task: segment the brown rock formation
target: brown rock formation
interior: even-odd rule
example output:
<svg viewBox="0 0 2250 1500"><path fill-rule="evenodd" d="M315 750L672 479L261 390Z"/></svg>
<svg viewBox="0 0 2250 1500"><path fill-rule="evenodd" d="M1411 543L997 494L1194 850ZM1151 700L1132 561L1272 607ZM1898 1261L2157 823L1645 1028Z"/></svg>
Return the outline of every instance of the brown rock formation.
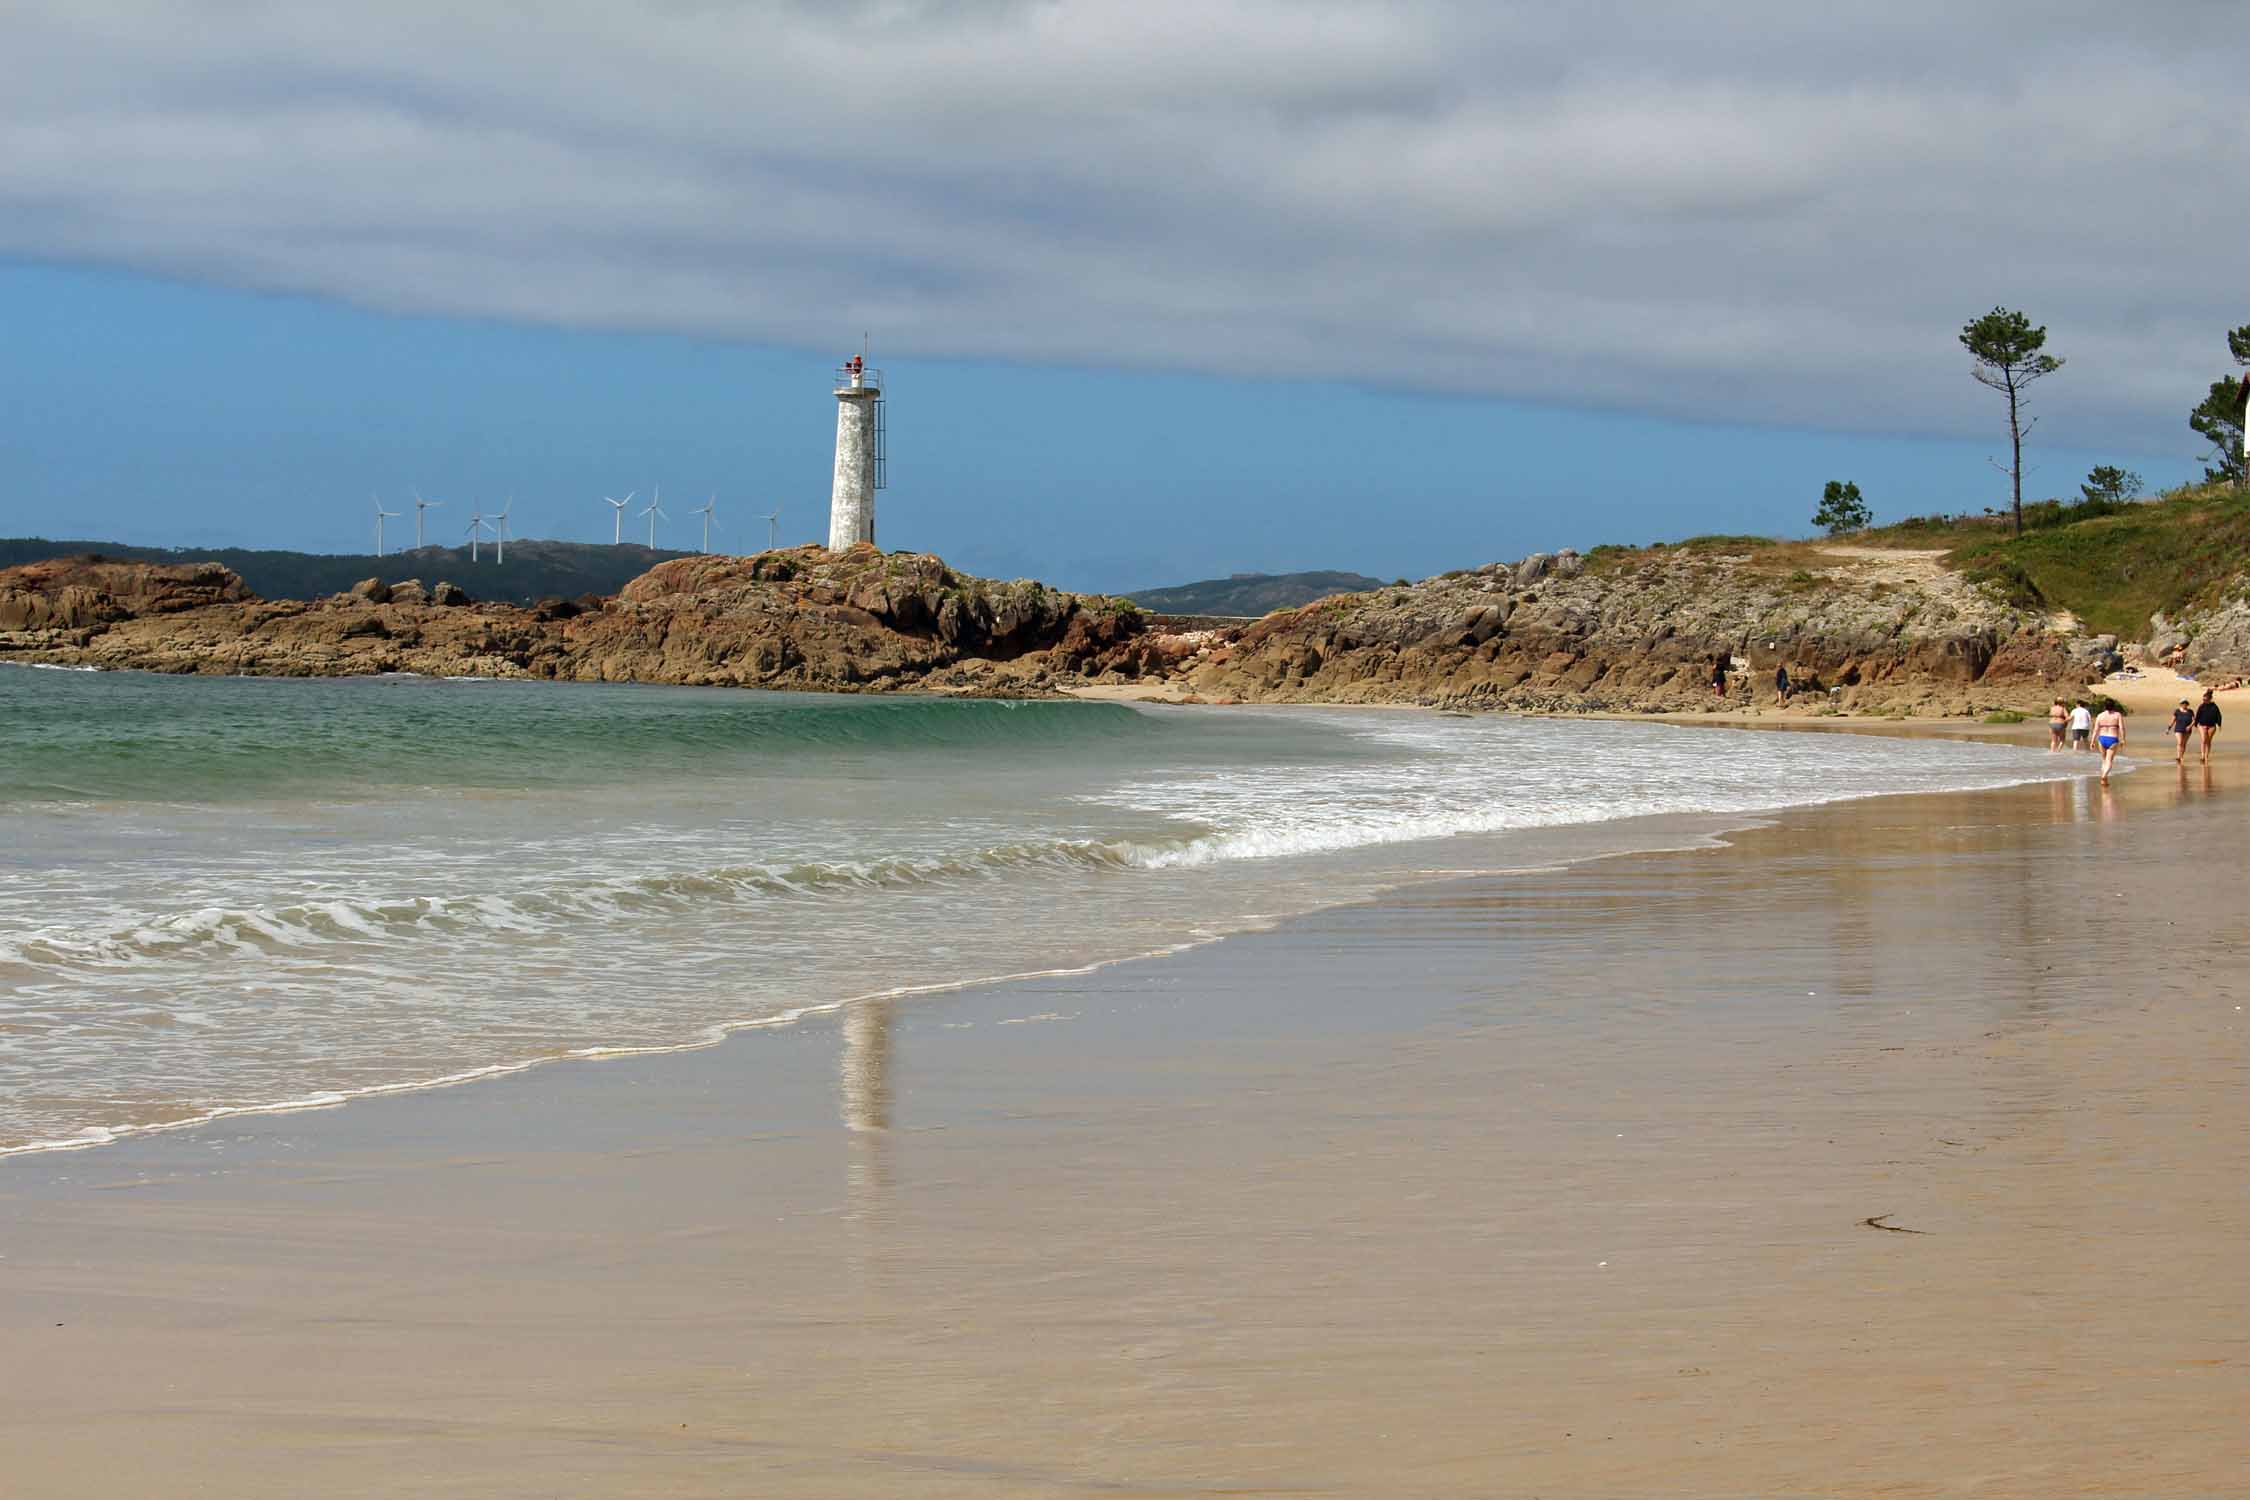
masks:
<svg viewBox="0 0 2250 1500"><path fill-rule="evenodd" d="M0 571L0 631L12 632L88 628L139 615L167 615L215 604L239 602L251 598L235 573L215 563L184 567L109 561L95 555L47 560Z"/></svg>
<svg viewBox="0 0 2250 1500"><path fill-rule="evenodd" d="M250 599L234 575L215 565L189 569L76 561L0 571L0 656L169 672L307 676L388 672L850 690L926 685L959 691L1014 692L1051 690L1057 670L1067 672L1137 633L1139 616L1108 601L1060 593L1033 582L1002 583L957 575L933 557L879 552L867 545L837 556L813 546L749 557L693 557L663 563L611 600L545 601L530 609L474 603L454 584L400 583L383 592L361 588L314 602Z"/></svg>
<svg viewBox="0 0 2250 1500"><path fill-rule="evenodd" d="M227 570L69 560L0 571L0 657L204 674L345 675L387 672L859 691L906 689L1030 696L1091 681L1141 685L1207 700L1453 704L1533 711L1641 711L1709 706L1712 658L1746 662L1752 692L1770 702L1775 665L1847 708L1939 713L2042 704L2052 684L2089 681L2087 652L1926 560L1909 566L1867 551L1798 548L1737 555L1675 549L1583 559L1569 551L1315 603L1244 626L1172 629L1117 601L959 575L930 555L884 554L867 544L837 555L815 545L743 557L699 556L662 562L611 599L547 600L530 609L474 603L457 586L410 581L309 602L253 600Z"/></svg>
<svg viewBox="0 0 2250 1500"><path fill-rule="evenodd" d="M1786 665L1799 690L1829 695L1839 709L1959 714L1999 706L2042 706L2051 684L2089 681L2088 660L2072 654L2044 618L2018 611L1917 554L1843 548L1827 554L1810 545L1737 553L1659 549L1587 560L1569 551L1442 576L1408 587L1337 596L1236 629L1140 641L1115 665L1146 674L1161 656L1166 674L1206 700L1402 702L1564 712L1649 712L1712 706L1711 665L1723 655L1752 701L1772 702L1775 667Z"/></svg>

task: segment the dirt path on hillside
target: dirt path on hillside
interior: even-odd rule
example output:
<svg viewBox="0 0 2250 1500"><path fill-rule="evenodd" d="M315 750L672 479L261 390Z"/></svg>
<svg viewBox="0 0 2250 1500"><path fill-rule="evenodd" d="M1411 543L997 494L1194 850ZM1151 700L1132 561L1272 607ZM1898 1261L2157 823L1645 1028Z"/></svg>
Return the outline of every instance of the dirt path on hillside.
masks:
<svg viewBox="0 0 2250 1500"><path fill-rule="evenodd" d="M1818 555L1846 560L1854 577L1863 581L1888 583L1895 587L1913 588L1940 596L1962 594L1975 587L1943 562L1946 549L1904 549L1835 543L1816 545ZM2053 609L2046 616L2050 630L2073 635L2082 631L2081 621L2069 610Z"/></svg>

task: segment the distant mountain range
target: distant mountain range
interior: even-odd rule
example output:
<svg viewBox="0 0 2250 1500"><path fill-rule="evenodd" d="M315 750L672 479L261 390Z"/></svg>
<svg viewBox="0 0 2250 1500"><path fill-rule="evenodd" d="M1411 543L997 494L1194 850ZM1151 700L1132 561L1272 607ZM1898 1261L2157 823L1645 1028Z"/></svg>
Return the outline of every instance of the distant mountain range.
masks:
<svg viewBox="0 0 2250 1500"><path fill-rule="evenodd" d="M171 564L216 561L236 572L254 593L268 599L308 599L342 592L370 577L393 583L415 577L430 585L442 579L458 584L474 598L508 602L531 602L543 598L615 593L627 582L662 561L691 554L633 544L595 544L542 540L509 540L504 563L495 563L492 545L481 545L474 563L467 548L424 547L377 556L226 548L150 548L103 541L0 538L0 568L55 557L93 553L113 559Z"/></svg>
<svg viewBox="0 0 2250 1500"><path fill-rule="evenodd" d="M1124 596L1146 609L1162 614L1259 617L1279 609L1292 608L1336 593L1361 592L1386 586L1386 580L1346 571L1312 571L1283 574L1237 573L1229 577L1168 587L1138 590Z"/></svg>

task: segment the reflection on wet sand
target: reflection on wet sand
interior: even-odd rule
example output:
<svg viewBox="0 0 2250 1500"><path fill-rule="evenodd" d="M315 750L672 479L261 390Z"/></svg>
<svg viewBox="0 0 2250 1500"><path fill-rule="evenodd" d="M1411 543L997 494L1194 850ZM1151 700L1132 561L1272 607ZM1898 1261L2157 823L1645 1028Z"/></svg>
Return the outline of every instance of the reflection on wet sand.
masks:
<svg viewBox="0 0 2250 1500"><path fill-rule="evenodd" d="M847 1007L843 1013L839 1095L842 1117L848 1131L847 1214L855 1223L879 1220L885 1212L892 1179L890 1131L893 1107L893 1036L896 1001L874 1000Z"/></svg>

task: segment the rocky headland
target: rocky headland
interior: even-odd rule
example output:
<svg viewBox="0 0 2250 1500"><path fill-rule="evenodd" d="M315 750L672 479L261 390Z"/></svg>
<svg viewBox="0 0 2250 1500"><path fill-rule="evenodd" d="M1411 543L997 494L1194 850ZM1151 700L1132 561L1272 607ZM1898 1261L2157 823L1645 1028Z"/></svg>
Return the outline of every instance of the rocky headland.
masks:
<svg viewBox="0 0 2250 1500"><path fill-rule="evenodd" d="M311 601L257 599L226 569L61 558L0 571L0 660L213 675L333 676L387 673L860 691L945 685L958 689L1039 690L1118 645L1141 628L1129 606L1054 591L1034 582L1001 583L958 575L933 556L880 553L867 545L839 555L811 546L748 557L694 556L658 564L611 597L550 598L528 607L480 603L452 582L366 582L347 592Z"/></svg>
<svg viewBox="0 0 2250 1500"><path fill-rule="evenodd" d="M1838 712L1945 714L2043 706L2053 689L2097 680L2115 639L2080 635L2068 619L2019 607L1942 566L1932 553L1808 543L1731 550L1707 545L1555 553L1327 599L1242 624L1154 616L1120 600L960 575L933 556L811 546L743 557L697 556L660 563L612 596L544 600L532 607L481 605L452 583L376 583L314 601L256 599L228 569L60 558L0 572L0 660L181 673L319 676L392 673L853 691L911 690L1017 696L1098 688L1201 701L1398 703L1555 712L1650 712L1711 707L1711 663L1727 656L1754 702L1770 702L1777 665Z"/></svg>

